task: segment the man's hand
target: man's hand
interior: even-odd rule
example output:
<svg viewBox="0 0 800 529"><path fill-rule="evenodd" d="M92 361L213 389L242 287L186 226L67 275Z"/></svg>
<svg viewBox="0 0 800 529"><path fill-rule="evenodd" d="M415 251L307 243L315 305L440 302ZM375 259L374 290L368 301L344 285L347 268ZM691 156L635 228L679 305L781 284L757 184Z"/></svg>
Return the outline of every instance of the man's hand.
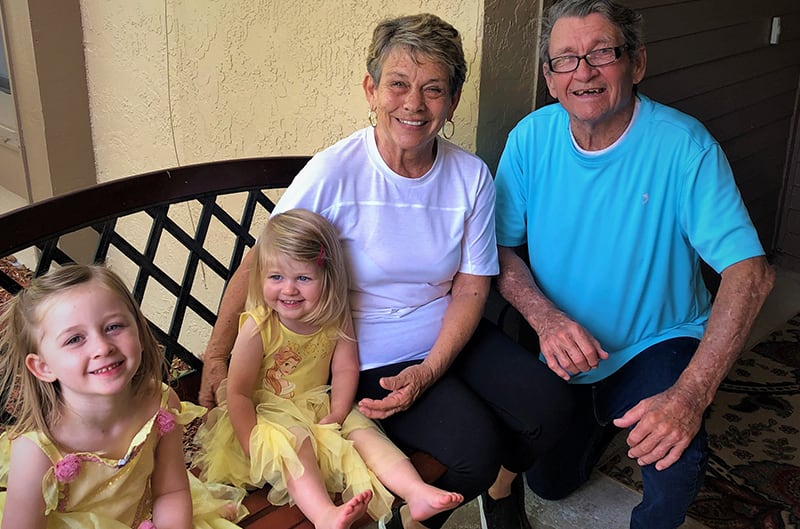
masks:
<svg viewBox="0 0 800 529"><path fill-rule="evenodd" d="M550 310L536 330L539 338L541 351L549 368L564 380L569 380L571 375L581 372L585 372L597 367L600 360L608 359L608 353L602 349L599 343L587 330L558 310Z"/></svg>
<svg viewBox="0 0 800 529"><path fill-rule="evenodd" d="M677 461L700 429L705 409L704 401L700 393L690 391L676 385L663 392L641 401L620 418L613 420L616 426L622 428L632 428L627 437L628 455L641 466L655 463L655 468L660 471L667 468Z"/></svg>
<svg viewBox="0 0 800 529"><path fill-rule="evenodd" d="M381 378L380 383L383 388L391 391L387 396L379 400L365 398L358 402L359 411L368 418L375 419L382 419L409 408L417 399L434 381L434 375L424 362L406 368L395 376Z"/></svg>
<svg viewBox="0 0 800 529"><path fill-rule="evenodd" d="M216 407L217 403L216 398L216 393L220 384L227 376L227 364L226 360L212 357L207 357L204 362L201 379L201 386L199 391L198 400L199 404L209 409Z"/></svg>

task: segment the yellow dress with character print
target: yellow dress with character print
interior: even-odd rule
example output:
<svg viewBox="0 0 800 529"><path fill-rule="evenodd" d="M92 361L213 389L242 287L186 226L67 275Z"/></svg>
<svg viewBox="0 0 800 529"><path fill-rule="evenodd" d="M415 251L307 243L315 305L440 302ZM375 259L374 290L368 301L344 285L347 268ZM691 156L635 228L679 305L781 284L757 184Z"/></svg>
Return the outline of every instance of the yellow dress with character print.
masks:
<svg viewBox="0 0 800 529"><path fill-rule="evenodd" d="M283 326L277 317L269 318L264 310L242 313L239 327L249 318L253 318L259 328L265 351L259 375L260 383L254 394L257 423L250 435L250 458L246 457L234 432L227 409L224 381L217 393L218 407L211 410L204 425L198 431L194 441L200 448L194 460L203 480L226 483L239 487L259 488L267 484L272 485L267 497L273 505L292 503L286 486L285 471L296 477L302 476L303 468L296 451L305 439L310 439L327 489L332 494L340 493L344 501L365 490L373 490L373 498L368 507L368 514L376 520L389 518L394 498L367 467L347 436L354 430L372 428L382 433L375 424L353 408L342 425L331 424L321 425L317 422L330 413L329 382L331 360L337 338L336 330L328 328L309 335L297 334Z"/></svg>
<svg viewBox="0 0 800 529"><path fill-rule="evenodd" d="M162 384L162 400L158 412L148 420L134 437L123 460L110 460L98 454L86 452L63 454L43 432L34 431L23 434L39 446L52 462L54 466L44 475L42 487L46 508L47 529L137 529L141 523L151 519L151 498L150 477L154 469L154 455L161 433L186 424L205 413L205 408L182 401L180 410L168 408L169 387ZM239 520L248 512L241 504L245 494L243 489L222 485L205 485L189 472L193 509L193 529L235 529L239 527L226 518ZM10 441L4 433L0 438L0 485L6 486L10 453ZM5 504L6 492L0 494L0 522L4 510L14 508Z"/></svg>

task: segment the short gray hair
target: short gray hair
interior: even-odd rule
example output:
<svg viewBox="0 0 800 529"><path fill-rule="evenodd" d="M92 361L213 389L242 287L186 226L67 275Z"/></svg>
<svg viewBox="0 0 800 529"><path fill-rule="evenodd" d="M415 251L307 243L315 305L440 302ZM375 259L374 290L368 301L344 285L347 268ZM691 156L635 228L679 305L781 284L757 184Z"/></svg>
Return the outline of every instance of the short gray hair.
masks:
<svg viewBox="0 0 800 529"><path fill-rule="evenodd" d="M632 57L636 55L644 43L643 19L640 13L630 8L619 4L612 0L562 0L552 5L546 13L542 21L539 49L542 62L546 64L550 60L549 49L553 27L558 20L565 17L571 17L584 18L595 13L599 14L620 29L626 46Z"/></svg>
<svg viewBox="0 0 800 529"><path fill-rule="evenodd" d="M420 57L431 59L441 64L448 70L450 94L452 97L461 90L466 78L467 68L461 38L458 31L451 25L435 15L425 13L384 20L377 25L373 32L373 37L368 50L366 65L369 73L376 85L380 82L383 63L386 57L394 48L401 47L407 49L416 62Z"/></svg>

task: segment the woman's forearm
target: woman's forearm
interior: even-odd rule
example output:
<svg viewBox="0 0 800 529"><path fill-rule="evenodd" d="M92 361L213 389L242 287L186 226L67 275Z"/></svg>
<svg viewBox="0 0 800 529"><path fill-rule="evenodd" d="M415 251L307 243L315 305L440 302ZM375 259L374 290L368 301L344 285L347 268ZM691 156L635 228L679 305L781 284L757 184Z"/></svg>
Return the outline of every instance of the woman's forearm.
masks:
<svg viewBox="0 0 800 529"><path fill-rule="evenodd" d="M484 309L492 279L488 276L479 276L458 273L454 279L452 291L452 299L444 315L442 326L439 334L429 354L422 364L430 370L431 378L430 383L434 382L446 371L469 340L477 327L483 314Z"/></svg>

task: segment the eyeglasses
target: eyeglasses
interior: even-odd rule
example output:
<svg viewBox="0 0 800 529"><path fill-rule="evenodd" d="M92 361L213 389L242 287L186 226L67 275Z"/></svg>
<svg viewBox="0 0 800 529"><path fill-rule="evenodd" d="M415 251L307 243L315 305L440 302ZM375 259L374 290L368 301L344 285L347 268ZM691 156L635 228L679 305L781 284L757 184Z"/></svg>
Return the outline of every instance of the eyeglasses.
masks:
<svg viewBox="0 0 800 529"><path fill-rule="evenodd" d="M590 67L598 67L610 64L618 60L622 55L623 50L629 49L627 45L596 49L582 56L570 55L561 56L549 59L548 63L550 71L556 73L568 73L576 70L583 59Z"/></svg>

